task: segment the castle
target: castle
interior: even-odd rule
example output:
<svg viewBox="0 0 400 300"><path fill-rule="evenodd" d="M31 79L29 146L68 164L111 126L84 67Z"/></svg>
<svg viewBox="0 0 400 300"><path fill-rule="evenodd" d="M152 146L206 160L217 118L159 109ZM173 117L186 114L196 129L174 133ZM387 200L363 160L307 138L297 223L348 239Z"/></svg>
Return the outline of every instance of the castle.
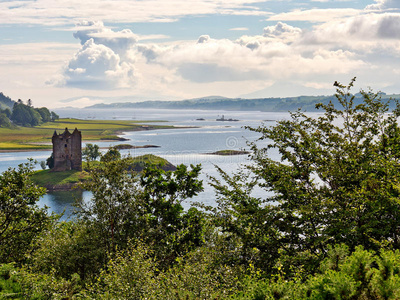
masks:
<svg viewBox="0 0 400 300"><path fill-rule="evenodd" d="M54 133L52 138L53 150L54 166L53 171L79 170L80 172L82 169L82 138L81 131L78 131L76 127L72 134L66 128L64 132L58 135L56 131Z"/></svg>

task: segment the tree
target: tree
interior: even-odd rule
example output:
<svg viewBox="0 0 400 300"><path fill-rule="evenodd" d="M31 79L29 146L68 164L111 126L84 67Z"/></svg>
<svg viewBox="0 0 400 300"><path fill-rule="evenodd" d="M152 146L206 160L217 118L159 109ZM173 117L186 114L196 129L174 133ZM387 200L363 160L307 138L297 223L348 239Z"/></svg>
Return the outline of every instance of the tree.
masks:
<svg viewBox="0 0 400 300"><path fill-rule="evenodd" d="M36 108L35 110L40 114L42 121L43 122L45 123L51 121L51 114L49 110L45 107L41 107L43 108Z"/></svg>
<svg viewBox="0 0 400 300"><path fill-rule="evenodd" d="M9 119L5 113L1 113L0 111L0 127L3 127L8 128L12 127L12 125Z"/></svg>
<svg viewBox="0 0 400 300"><path fill-rule="evenodd" d="M26 126L36 126L41 124L42 120L42 118L40 114L33 108L29 106L25 105L21 102L18 102L14 105L12 114L10 118L13 122L19 125Z"/></svg>
<svg viewBox="0 0 400 300"><path fill-rule="evenodd" d="M192 247L202 243L202 214L194 208L185 212L181 204L184 199L192 197L202 190L202 183L197 178L200 171L200 166L192 166L192 170L188 170L186 166L179 166L175 172L165 171L149 166L140 174L129 170L132 162L129 158L107 160L97 166L89 165L90 179L83 184L83 188L94 193L91 201L79 204L81 219L91 223L97 229L101 238L99 245L109 252L114 252L117 245L121 250L127 245L129 240L141 240L152 246L166 264L172 262L178 254L186 251Z"/></svg>
<svg viewBox="0 0 400 300"><path fill-rule="evenodd" d="M57 114L53 111L51 111L51 121L53 121L54 123L54 121L59 119L59 115Z"/></svg>
<svg viewBox="0 0 400 300"><path fill-rule="evenodd" d="M54 168L54 156L53 151L50 156L50 158L49 156L46 160L46 164L49 168L50 169Z"/></svg>
<svg viewBox="0 0 400 300"><path fill-rule="evenodd" d="M96 144L91 144L89 142L83 150L82 153L83 158L87 161L93 161L97 159L97 158L101 156L101 152L99 150L99 146Z"/></svg>
<svg viewBox="0 0 400 300"><path fill-rule="evenodd" d="M3 109L0 109L0 113L4 113L9 119L11 115L11 110L8 108L4 108L6 109L1 110Z"/></svg>
<svg viewBox="0 0 400 300"><path fill-rule="evenodd" d="M25 126L30 125L32 121L32 117L27 106L22 103L22 100L21 103L18 102L14 105L11 117L10 119L16 124L18 125Z"/></svg>
<svg viewBox="0 0 400 300"><path fill-rule="evenodd" d="M214 212L218 224L229 238L236 237L240 242L238 248L247 262L252 260L271 269L278 260L285 261L284 266L307 265L308 271L312 272L326 253L328 244L345 243L353 250L360 244L366 249L376 250L385 245L400 249L400 205L398 200L400 195L398 174L400 170L400 132L397 122L400 112L400 104L389 114L388 103L382 101L379 93L361 91L363 102L355 106L354 97L350 92L355 79L347 86L335 82L337 99L340 104L339 109L331 103L326 105L320 104L316 106L325 112L320 116L309 116L300 110L290 114L292 119L279 121L271 127L248 128L262 135L257 141L250 143L253 151L251 158L253 163L249 168L251 175L231 177L222 172L224 182L214 179L213 184L219 195L218 203L220 210ZM265 190L271 195L262 200L251 197L251 188L256 185ZM280 161L273 160L269 155L273 151L280 154ZM260 148L259 143L266 141L268 145ZM246 182L252 175L255 181Z"/></svg>
<svg viewBox="0 0 400 300"><path fill-rule="evenodd" d="M101 156L100 160L103 162L107 162L119 160L121 159L121 156L120 152L117 147L110 147L108 151L103 155Z"/></svg>
<svg viewBox="0 0 400 300"><path fill-rule="evenodd" d="M0 175L0 262L20 262L24 260L24 257L29 250L33 239L47 227L51 219L47 214L47 208L38 208L37 203L40 197L45 194L46 190L33 184L29 177L32 172L33 166L33 162L31 161L25 164L20 164L17 169L10 168Z"/></svg>

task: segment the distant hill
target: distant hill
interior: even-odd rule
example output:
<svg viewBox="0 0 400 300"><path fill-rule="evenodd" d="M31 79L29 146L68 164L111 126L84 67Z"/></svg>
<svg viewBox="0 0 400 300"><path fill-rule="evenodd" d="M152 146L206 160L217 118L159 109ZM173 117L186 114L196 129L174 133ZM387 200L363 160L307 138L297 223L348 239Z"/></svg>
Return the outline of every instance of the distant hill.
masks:
<svg viewBox="0 0 400 300"><path fill-rule="evenodd" d="M338 103L336 97L332 95L333 96L305 96L281 98L259 98L255 99L233 98L227 98L215 96L193 99L177 101L154 101L130 102L107 104L97 104L86 108L103 108L107 109L114 108L152 108L175 109L191 109L214 110L241 111L272 111L281 112L294 111L300 108L306 111L316 111L315 106L318 103L328 104L331 100L336 106ZM387 95L383 93L381 95L383 99L389 99L390 97L399 99L400 95ZM362 102L361 94L356 94L355 105Z"/></svg>
<svg viewBox="0 0 400 300"><path fill-rule="evenodd" d="M1 92L0 93L0 109L5 109L7 108L12 109L15 102L10 98L6 96Z"/></svg>

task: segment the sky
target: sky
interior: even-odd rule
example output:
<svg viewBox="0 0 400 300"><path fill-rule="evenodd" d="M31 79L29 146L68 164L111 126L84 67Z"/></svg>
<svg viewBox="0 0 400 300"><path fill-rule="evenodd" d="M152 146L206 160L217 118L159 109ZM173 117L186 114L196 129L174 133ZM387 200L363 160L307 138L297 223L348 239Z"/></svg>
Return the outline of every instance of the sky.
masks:
<svg viewBox="0 0 400 300"><path fill-rule="evenodd" d="M69 106L80 107L101 103L153 100L178 100L212 96L252 98L269 97L285 97L305 95L326 95L334 93L333 82L349 83L356 76L356 93L360 88L400 94L400 0L302 0L298 1L290 0L111 0L0 0L0 91L13 99L32 100L34 106L56 108Z"/></svg>

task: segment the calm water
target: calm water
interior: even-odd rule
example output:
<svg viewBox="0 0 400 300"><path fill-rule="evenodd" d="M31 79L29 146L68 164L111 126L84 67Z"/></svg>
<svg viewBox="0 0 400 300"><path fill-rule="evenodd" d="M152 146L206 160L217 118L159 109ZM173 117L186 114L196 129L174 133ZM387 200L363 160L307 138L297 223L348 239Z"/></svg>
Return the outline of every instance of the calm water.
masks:
<svg viewBox="0 0 400 300"><path fill-rule="evenodd" d="M153 148L124 150L120 153L135 156L149 153L163 157L175 165L180 164L202 164L201 178L204 182L205 191L194 198L185 202L184 205L187 209L192 201L198 201L210 205L215 204L215 194L212 188L207 184L208 176L218 176L214 165L217 165L227 172L232 173L244 164L248 164L247 155L233 156L216 156L207 154L218 150L229 149L237 150L248 149L246 141L255 141L259 135L244 128L246 126L257 127L263 123L268 126L274 125L276 120L288 118L288 113L242 112L225 112L190 110L125 109L121 110L79 110L65 109L56 111L62 117L72 117L96 119L137 120L163 120L168 121L168 125L180 126L185 128L176 129L130 132L125 132L122 136L130 140L123 142L95 142L101 147L107 147L123 143L140 146L148 144L160 146L160 148ZM40 200L40 206L48 205L51 211L58 213L65 211L65 219L73 212L72 204L76 199L86 201L92 196L89 192L76 192L59 192L49 193ZM0 153L0 173L10 167L15 167L19 164L26 162L28 158L32 158L40 162L50 157L51 151L31 151L33 152ZM215 119L223 115L227 118L238 119L238 122L220 122ZM200 118L206 119L203 121L195 120ZM35 168L40 169L39 164Z"/></svg>

